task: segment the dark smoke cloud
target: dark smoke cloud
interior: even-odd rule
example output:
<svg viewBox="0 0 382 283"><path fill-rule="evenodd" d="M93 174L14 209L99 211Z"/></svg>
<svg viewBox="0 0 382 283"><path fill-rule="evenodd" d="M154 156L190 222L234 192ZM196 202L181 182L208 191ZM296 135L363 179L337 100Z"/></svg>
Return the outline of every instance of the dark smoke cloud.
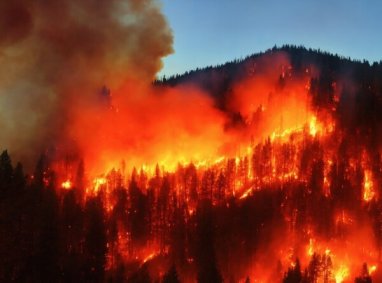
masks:
<svg viewBox="0 0 382 283"><path fill-rule="evenodd" d="M85 105L105 85L112 89L120 88L127 80L143 83L150 83L162 65L161 58L172 52L172 35L158 4L153 0L57 0L53 1L35 0L13 0L0 2L0 148L8 148L17 159L28 159L39 153L57 139L61 139L66 128L70 123L71 109Z"/></svg>

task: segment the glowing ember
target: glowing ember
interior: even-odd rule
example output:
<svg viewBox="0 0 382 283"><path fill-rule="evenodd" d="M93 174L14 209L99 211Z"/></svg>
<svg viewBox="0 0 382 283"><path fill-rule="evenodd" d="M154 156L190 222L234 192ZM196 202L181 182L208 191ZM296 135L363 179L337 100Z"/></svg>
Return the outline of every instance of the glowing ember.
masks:
<svg viewBox="0 0 382 283"><path fill-rule="evenodd" d="M61 187L64 189L68 190L72 189L73 184L72 183L70 180L65 180L67 181L62 182Z"/></svg>
<svg viewBox="0 0 382 283"><path fill-rule="evenodd" d="M325 251L325 255L328 256L330 255L331 251L330 249L326 249Z"/></svg>
<svg viewBox="0 0 382 283"><path fill-rule="evenodd" d="M97 192L99 191L101 187L107 183L107 179L103 177L98 177L100 178L95 178L93 182L94 186L94 191Z"/></svg>
<svg viewBox="0 0 382 283"><path fill-rule="evenodd" d="M154 252L148 255L148 256L143 259L143 263L145 263L153 259L157 254L158 253Z"/></svg>
<svg viewBox="0 0 382 283"><path fill-rule="evenodd" d="M371 265L368 270L369 274L371 275L376 272L377 268L377 265Z"/></svg>
<svg viewBox="0 0 382 283"><path fill-rule="evenodd" d="M252 191L252 188L250 188L242 194L240 198L240 199L244 199L248 197Z"/></svg>
<svg viewBox="0 0 382 283"><path fill-rule="evenodd" d="M314 252L315 252L314 249L314 243L313 239L309 239L309 244L307 249L307 253L309 256L313 256Z"/></svg>
<svg viewBox="0 0 382 283"><path fill-rule="evenodd" d="M367 202L371 201L375 196L374 188L373 187L373 183L371 179L371 171L367 170L365 170L364 175L364 184L363 199Z"/></svg>
<svg viewBox="0 0 382 283"><path fill-rule="evenodd" d="M345 281L349 276L349 268L347 266L343 265L341 265L338 270L334 273L335 281L337 283L341 283Z"/></svg>
<svg viewBox="0 0 382 283"><path fill-rule="evenodd" d="M310 133L313 137L316 136L317 132L318 132L317 125L317 119L316 117L312 117L310 121L309 126Z"/></svg>

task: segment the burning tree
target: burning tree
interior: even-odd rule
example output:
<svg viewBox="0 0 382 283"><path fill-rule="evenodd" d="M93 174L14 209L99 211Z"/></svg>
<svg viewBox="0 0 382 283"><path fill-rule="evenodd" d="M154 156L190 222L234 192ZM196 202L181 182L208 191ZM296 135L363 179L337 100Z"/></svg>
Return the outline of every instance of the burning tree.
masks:
<svg viewBox="0 0 382 283"><path fill-rule="evenodd" d="M26 175L21 164L13 165L7 150L0 157L0 281L11 281L172 282L336 282L381 280L382 210L380 189L382 181L381 139L382 75L381 64L371 65L297 47L285 46L229 64L188 73L151 84L161 55L170 52L166 43L170 35L151 1L142 6L133 1L124 8L111 1L102 12L85 4L79 8L87 18L99 17L105 20L94 24L100 31L101 39L85 31L86 38L99 43L100 49L92 49L81 41L77 52L64 52L54 31L61 27L46 30L39 25L47 21L55 6L44 8L37 3L31 11L41 11L41 18L30 32L33 46L40 46L53 62L43 73L44 80L26 84L59 96L51 102L54 110L41 116L43 128L31 140L14 138L9 126L0 139L0 147L23 148L15 153L18 159L35 144L33 155L44 152L31 174ZM142 67L123 55L120 48L114 49L115 38L122 38L135 28L122 26L113 16L116 7L144 15L135 20L155 16L164 29L158 38L150 38L162 47ZM67 34L70 38L83 38L78 25L70 16ZM95 84L104 79L111 84L99 91ZM138 74L123 77L122 73L131 66ZM123 78L110 76L115 65ZM116 33L111 36L102 28L112 26ZM29 49L19 45L21 53L29 55ZM69 4L68 13L75 13ZM362 273L357 269L364 263ZM149 31L153 23L146 23Z"/></svg>

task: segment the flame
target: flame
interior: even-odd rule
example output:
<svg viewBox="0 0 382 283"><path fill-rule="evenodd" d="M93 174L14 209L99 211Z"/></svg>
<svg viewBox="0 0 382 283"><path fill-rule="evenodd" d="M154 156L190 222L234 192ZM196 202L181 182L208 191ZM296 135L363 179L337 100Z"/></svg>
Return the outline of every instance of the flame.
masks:
<svg viewBox="0 0 382 283"><path fill-rule="evenodd" d="M345 281L349 276L349 268L347 266L343 265L341 265L338 270L336 270L334 275L336 283L341 283Z"/></svg>
<svg viewBox="0 0 382 283"><path fill-rule="evenodd" d="M151 260L159 253L156 252L154 252L150 254L144 258L142 262L143 262L143 264Z"/></svg>
<svg viewBox="0 0 382 283"><path fill-rule="evenodd" d="M319 130L318 127L317 123L317 119L314 115L314 117L312 117L310 121L309 126L310 136L311 134L314 138L315 137Z"/></svg>
<svg viewBox="0 0 382 283"><path fill-rule="evenodd" d="M371 275L376 272L377 268L377 265L371 265L368 269L369 274Z"/></svg>
<svg viewBox="0 0 382 283"><path fill-rule="evenodd" d="M97 177L99 178L95 178L93 182L93 188L95 193L97 193L101 188L103 186L107 183L107 179L104 177Z"/></svg>
<svg viewBox="0 0 382 283"><path fill-rule="evenodd" d="M327 248L326 250L325 248L325 255L328 256L331 254L331 250Z"/></svg>
<svg viewBox="0 0 382 283"><path fill-rule="evenodd" d="M66 190L68 190L72 189L73 184L72 183L70 180L65 180L67 181L62 182L61 187Z"/></svg>
<svg viewBox="0 0 382 283"><path fill-rule="evenodd" d="M269 161L266 165L268 169L264 175L258 175L253 158L259 153L257 144L241 146L233 156L225 155L211 156L207 158L199 158L192 163L196 171L196 178L202 182L204 174L211 172L215 183L219 174L226 177L231 174L232 190L225 192L222 201L212 195L212 202L214 206L225 202L227 197L243 200L261 190L264 185L271 184L283 184L289 182L307 182L309 179L301 173L297 163L301 154L301 145L314 139L319 139L322 143L331 138L332 128L323 129L324 122L319 120L316 115L310 115L308 121L303 121L292 127L281 130L273 131L272 135L268 141L258 143L264 148L269 145ZM296 263L292 260L297 257L301 258L301 265L306 267L314 254L330 257L333 263L332 277L335 282L343 282L356 275L355 271L359 267L355 264L362 261L375 262L376 258L371 247L365 247L361 250L351 243L355 239L347 238L342 243L336 242L336 238L323 240L316 236L313 227L307 226L304 234L309 239L302 255L293 241L284 243L285 247L280 250L283 265L295 267ZM170 173L174 187L174 197L180 197L183 193L184 187L186 183L179 174L189 166L189 160L184 153L175 157L167 156L155 165L148 163L141 165L137 177L143 192L152 184L148 180L162 177ZM126 178L122 173L128 171L121 166L94 178L86 192L90 195L95 195L102 191L104 199L105 210L110 216L115 204L113 200L114 181L111 172L118 172L122 181ZM364 152L361 163L354 160L350 160L347 174L352 175L360 166L364 169L363 194L365 201L371 201L375 196L371 170L363 168L369 168L368 158ZM152 252L152 249L132 254L128 252L130 235L118 234L118 245L126 261L133 257L144 264L154 258L159 252ZM335 163L335 155L329 151L323 156L322 181L322 193L326 198L331 198L331 171ZM344 229L352 229L356 223L356 219L349 209L340 209L332 214L335 231L342 233ZM187 220L193 218L197 211L197 206L186 194L185 199L185 216ZM289 152L288 161L283 160L282 150L286 148L294 149ZM369 274L376 273L377 265L370 265ZM252 277L269 283L266 277L260 279L256 273ZM291 227L296 224L292 216L289 220ZM231 164L233 172L229 173L227 164ZM200 194L202 184L196 188ZM348 259L352 256L357 259L353 261ZM228 201L225 206L230 207ZM329 118L328 123L332 123Z"/></svg>
<svg viewBox="0 0 382 283"><path fill-rule="evenodd" d="M178 209L184 211L184 224L196 229L195 220L199 214L199 200L209 200L213 207L228 213L244 208L250 211L252 198L255 202L257 194L275 192L284 197L271 203L280 205L280 213L277 217L286 223L285 228L274 227L271 244L276 253L263 252L260 246L257 255L259 260L242 266L256 282L278 282L280 278L272 278L272 270L265 268L280 260L280 266L296 267L295 258L299 259L302 268L307 268L313 256L318 255L322 261L331 260L331 281L342 282L356 276L357 265L363 262L371 263L368 272L375 275L379 261L369 225L360 226L359 221L352 208L339 202L332 205L331 201L338 195L344 196L344 188L335 182L335 175L339 173L349 187L357 187L357 198L369 202L378 197L377 178L373 174L369 153L364 149L350 153L348 163L340 154L342 135L341 131L335 132L336 123L331 115L307 107L309 99L306 94L306 82L291 83L286 89L276 94L277 98L257 96L252 93L268 93L273 89L272 80L257 77L235 85L232 91L234 97L226 106L231 113L239 113L239 126L233 125L229 114L215 108L213 102L206 94L194 89L163 89L158 96L156 91L149 89L147 94L136 100L122 96L128 91L141 89L135 86L117 91L115 101L104 109L96 107L82 108L74 116L73 139L78 140L88 165L85 198L100 195L107 220L118 213L125 214L123 221L135 222L126 226L116 223L116 243L108 242L108 266L112 266L112 258L145 263L159 255L165 255L172 248L168 241L173 235L172 213ZM295 205L320 194L325 197L319 200L330 204L323 226L330 222L329 232L312 221L311 211L304 206ZM145 221L150 218L151 224L147 242L144 246L134 243L134 234L129 225L136 225L135 212ZM127 189L133 174L139 188L138 207L145 207L141 216L131 202L135 195ZM60 175L59 181L76 174L75 166L60 163L55 167ZM122 188L126 188L127 196L121 198L128 203L120 210L116 191ZM193 265L195 255L189 251L190 247L186 244L184 258ZM69 178L61 184L61 188L68 190L74 186ZM291 70L287 65L283 71L283 78L289 78ZM302 191L298 199L292 199L296 189ZM169 201L162 207L161 201L167 194ZM49 184L48 174L44 174L44 183ZM367 239L361 248L358 243L360 239ZM237 247L246 247L247 243L243 240ZM255 230L260 235L264 224ZM146 209L150 209L150 216L145 215ZM146 207L146 203L152 203L153 207ZM190 236L187 229L186 242ZM114 244L116 251L110 250Z"/></svg>
<svg viewBox="0 0 382 283"><path fill-rule="evenodd" d="M250 188L244 192L240 197L240 199L244 199L248 197L252 191L252 188Z"/></svg>
<svg viewBox="0 0 382 283"><path fill-rule="evenodd" d="M363 189L364 189L363 195L363 199L367 202L369 202L374 199L375 195L373 184L371 177L371 171L369 170L365 170L364 175L364 185Z"/></svg>
<svg viewBox="0 0 382 283"><path fill-rule="evenodd" d="M307 249L307 253L309 256L313 256L314 252L315 252L314 249L314 241L311 237L309 240L309 244Z"/></svg>

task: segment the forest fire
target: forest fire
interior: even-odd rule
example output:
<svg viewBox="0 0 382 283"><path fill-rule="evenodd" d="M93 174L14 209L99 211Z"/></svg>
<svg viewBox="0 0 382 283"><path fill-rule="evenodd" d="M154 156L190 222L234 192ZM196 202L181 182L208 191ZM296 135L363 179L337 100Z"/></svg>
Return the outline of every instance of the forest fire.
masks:
<svg viewBox="0 0 382 283"><path fill-rule="evenodd" d="M58 0L58 5L26 0L1 4L0 15L9 20L0 23L0 31L5 27L9 35L0 39L0 59L1 71L0 89L6 93L4 101L12 105L0 113L0 148L8 149L15 161L19 159L26 165L14 164L5 149L0 158L0 282L255 282L316 283L350 282L365 283L382 281L381 261L382 239L382 204L380 188L382 183L382 102L381 63L373 65L299 47L285 46L217 67L212 67L161 80L154 79L162 64L161 58L172 52L172 34L155 1L102 1L96 5L91 1ZM40 155L35 168L31 165ZM32 94L23 99L22 93Z"/></svg>
<svg viewBox="0 0 382 283"><path fill-rule="evenodd" d="M112 271L115 263L124 264L134 261L140 261L140 267L155 261L161 266L168 264L162 258L176 252L173 242L167 242L166 238L171 237L173 229L180 229L180 222L173 222L172 217L180 217L185 229L184 233L191 235L197 233L192 226L198 219L202 202L206 201L213 205L209 209L226 211L221 213L231 213L231 206L243 209L258 198L261 202L266 201L267 190L272 194L281 194L277 209L280 214L278 221L284 222L285 228L280 228L291 240L284 241L282 250L292 250L286 259L268 256L267 262L279 263L290 270L294 270L297 266L294 259L299 258L302 267L306 268L305 275L310 280L322 280L322 282L346 282L360 274L359 270L363 263L368 264L367 276L375 275L379 261L379 253L372 238L368 244L359 245L357 241L374 234L370 231L357 231L360 224L354 210L345 203L332 207L322 224L315 223L314 212L307 210L303 213L313 213L309 218L302 216L301 203L294 203L300 192L308 202L310 197L313 203L304 208L308 210L321 196L322 205L328 205L341 196L340 187L333 186L338 180L340 157L334 152L341 147L341 140L335 137L341 134L336 128L332 118L322 121L314 115L307 115L307 120L289 128L270 132L272 136L249 145L241 144L246 149L237 156L219 156L213 159L199 160L194 163L185 161L181 155L179 159L159 161L157 165L145 165L138 169L127 170L124 162L122 167L107 171L101 177L89 178L88 182L83 183L84 199L101 198L107 213L107 221L114 221L127 212L128 226L122 221L113 229L117 229L119 244L112 248L108 244L107 257L113 264L107 264L107 271ZM359 198L370 204L376 199L374 189L368 156L362 149L357 162L357 156L349 157L349 162L342 171L350 186L359 186ZM282 279L271 272L267 277L260 276L258 268L265 269L262 265L253 269L249 261L245 274L254 280L262 280L266 282ZM187 254L192 245L192 240L183 239L184 259L189 265L194 266L193 254ZM82 189L70 180L61 184L63 189ZM158 251L142 256L140 249L146 250L153 246L160 247ZM221 257L219 250L214 250L220 265L224 267L225 259ZM193 281L192 276L183 274L180 267L180 276L185 281ZM64 168L73 168L72 176L76 175L74 164L66 164ZM322 227L316 225L327 225L328 232L321 231ZM306 242L306 253L299 252ZM138 225L135 232L131 225ZM356 180L358 170L361 179ZM161 206L167 201L167 208ZM181 257L176 260L180 266ZM160 267L162 274L166 268ZM154 278L159 275L150 273ZM174 204L168 203L171 198Z"/></svg>
<svg viewBox="0 0 382 283"><path fill-rule="evenodd" d="M94 277L119 281L120 276L134 282L141 276L147 276L154 281L166 276L171 269L182 282L219 282L223 280L263 282L351 282L355 278L362 281L381 278L379 271L382 223L378 189L382 174L382 161L360 137L358 144L348 140L344 123L338 116L342 96L332 89L332 95L340 97L320 105L315 100L315 80L309 72L297 76L289 66L287 78L280 82L279 73L288 62L284 54L257 59L265 69L249 79L245 77L234 85L234 92L223 109L214 108L211 98L194 88L177 88L170 90L163 85L155 86L145 98L163 106L171 102L176 109L186 103L194 115L207 114L187 120L190 113L173 112L169 117L164 116L162 122L152 120L151 114L142 113L136 118L130 115L126 104L118 105L119 99L111 100L112 107L83 110L81 116L74 116L72 129L80 128L83 132L75 131L81 154L69 155L61 150L47 154L40 159L33 175L24 182L30 192L40 188L44 194L53 193L57 199L57 211L48 205L46 209L58 219L50 224L67 223L59 229L60 256L82 261L96 250L99 263L89 261L89 273L74 270L75 277L88 278ZM152 127L139 132L137 127L124 126L122 122L139 123L141 119L150 121ZM130 146L142 140L147 131L157 136L150 140L150 146L136 144L134 151ZM267 99L248 96L249 88L253 94L261 92L272 93ZM98 110L97 130L88 126L94 122L93 112ZM70 271L71 266L59 260L58 269ZM230 111L241 113L239 121L233 122ZM176 120L170 132L161 125ZM178 100L177 95L190 95L186 100ZM88 130L92 131L92 140L86 139ZM136 137L126 139L131 129ZM2 156L2 163L7 162L6 151ZM271 61L274 71L267 70ZM142 105L140 109L155 111ZM261 81L260 87L252 81ZM279 105L278 99L283 99L283 105ZM18 168L12 169L15 177ZM199 279L204 276L215 279ZM155 97L161 91L160 99Z"/></svg>

